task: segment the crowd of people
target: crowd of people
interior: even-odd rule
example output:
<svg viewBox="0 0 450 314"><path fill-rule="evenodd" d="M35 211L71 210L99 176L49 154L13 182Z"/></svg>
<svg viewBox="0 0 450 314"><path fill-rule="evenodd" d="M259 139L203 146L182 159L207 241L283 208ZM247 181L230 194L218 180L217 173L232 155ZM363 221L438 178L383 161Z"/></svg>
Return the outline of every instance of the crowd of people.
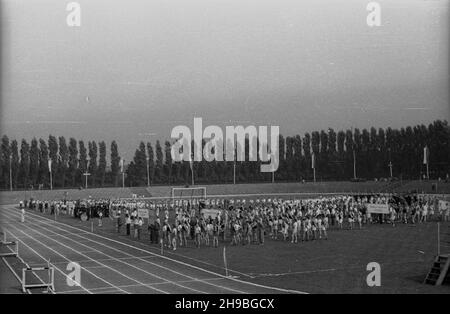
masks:
<svg viewBox="0 0 450 314"><path fill-rule="evenodd" d="M197 247L207 246L219 247L219 240L234 245L264 244L266 239L286 241L293 243L321 240L328 240L328 229L361 229L364 225L388 223L395 227L397 223L411 224L424 223L432 220L449 221L450 207L441 207L437 197L417 195L402 197L390 195L335 195L306 199L274 199L230 200L224 199L151 201L140 199L112 200L44 201L31 200L21 205L52 214L61 212L78 217L77 211L90 217L97 217L101 227L103 217L110 216L118 233L142 240L143 230L147 230L150 242L175 250L180 247L193 245ZM368 210L369 204L385 204L389 213L376 214ZM142 210L149 215L141 216Z"/></svg>
<svg viewBox="0 0 450 314"><path fill-rule="evenodd" d="M56 215L63 214L73 216L77 218L83 218L83 220L87 220L91 218L100 217L108 217L109 213L110 201L109 199L94 199L72 200L54 200L50 201L46 200L30 199L29 200L19 201L19 208L26 208L38 211L45 214Z"/></svg>
<svg viewBox="0 0 450 314"><path fill-rule="evenodd" d="M376 223L388 223L395 227L399 223L423 223L433 220L449 221L450 208L439 208L439 200L434 197L409 196L404 198L381 195L335 196L293 200L275 199L230 201L217 199L204 202L194 202L182 201L153 203L140 200L114 201L110 203L118 233L125 223L127 235L131 235L131 228L135 229L134 236L140 238L144 221L138 215L138 208L145 208L153 214L148 220L147 228L151 243L162 243L166 246L175 250L180 246L187 246L190 239L196 247L207 246L218 247L219 240L228 241L233 245L264 244L265 239L289 241L293 243L317 240L328 239L329 228L344 229L361 229L364 225ZM368 204L387 204L388 214L374 214L368 211Z"/></svg>

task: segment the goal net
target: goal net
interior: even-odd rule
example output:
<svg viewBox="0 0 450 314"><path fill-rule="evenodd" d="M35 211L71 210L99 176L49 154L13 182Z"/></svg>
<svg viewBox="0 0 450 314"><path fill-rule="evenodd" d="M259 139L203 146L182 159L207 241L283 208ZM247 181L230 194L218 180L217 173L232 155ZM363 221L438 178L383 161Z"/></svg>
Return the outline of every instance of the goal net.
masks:
<svg viewBox="0 0 450 314"><path fill-rule="evenodd" d="M172 201L174 201L178 199L187 200L191 199L192 201L193 199L200 200L205 200L207 195L206 194L206 187L173 187L171 191L171 195Z"/></svg>

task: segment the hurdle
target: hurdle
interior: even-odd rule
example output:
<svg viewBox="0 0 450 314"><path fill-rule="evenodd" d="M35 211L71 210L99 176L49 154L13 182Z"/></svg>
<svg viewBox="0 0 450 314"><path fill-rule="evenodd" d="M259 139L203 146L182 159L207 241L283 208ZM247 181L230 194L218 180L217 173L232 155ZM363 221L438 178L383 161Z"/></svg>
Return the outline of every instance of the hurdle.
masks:
<svg viewBox="0 0 450 314"><path fill-rule="evenodd" d="M41 267L33 267L29 266L25 268L22 269L22 281L21 279L22 289L23 293L26 293L27 289L34 288L46 288L48 293L49 292L53 292L55 291L54 284L54 267L50 266L50 262L48 260L47 262L47 266ZM48 282L45 282L36 275L35 275L41 282L42 283L34 284L27 284L26 281L26 272L30 272L34 273L36 271L47 271L48 277Z"/></svg>
<svg viewBox="0 0 450 314"><path fill-rule="evenodd" d="M0 257L18 257L19 255L19 242L18 240L12 241L7 241L5 232L1 231L2 237L1 245L8 247L8 248L11 252L4 253L0 253ZM11 251L10 246L14 246L15 247L13 251L12 249Z"/></svg>

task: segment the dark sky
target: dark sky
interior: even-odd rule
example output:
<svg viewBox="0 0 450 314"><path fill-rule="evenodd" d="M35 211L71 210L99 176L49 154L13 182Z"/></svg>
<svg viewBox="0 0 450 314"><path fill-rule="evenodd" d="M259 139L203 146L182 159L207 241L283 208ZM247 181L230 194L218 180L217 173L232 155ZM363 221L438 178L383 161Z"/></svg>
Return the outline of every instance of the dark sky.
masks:
<svg viewBox="0 0 450 314"><path fill-rule="evenodd" d="M382 27L368 28L366 5L371 1L355 0L294 0L81 0L81 28L71 28L66 25L66 0L1 0L2 12L2 51L1 131L15 139L38 137L46 138L51 134L87 140L117 140L122 154L129 160L140 141L169 140L171 128L180 124L192 126L194 116L203 117L203 125L279 125L281 134L292 135L332 127L338 130L353 127L398 127L430 122L435 119L449 119L449 0L394 0L378 1L382 9Z"/></svg>

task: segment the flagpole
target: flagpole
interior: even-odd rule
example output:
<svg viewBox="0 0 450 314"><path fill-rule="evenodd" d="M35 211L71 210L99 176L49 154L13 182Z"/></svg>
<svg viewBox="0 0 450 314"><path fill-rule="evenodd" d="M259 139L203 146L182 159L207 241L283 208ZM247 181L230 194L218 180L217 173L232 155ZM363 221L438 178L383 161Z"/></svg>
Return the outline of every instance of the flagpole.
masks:
<svg viewBox="0 0 450 314"><path fill-rule="evenodd" d="M195 183L194 182L194 174L193 163L191 160L191 182L193 187Z"/></svg>
<svg viewBox="0 0 450 314"><path fill-rule="evenodd" d="M234 160L233 165L233 184L236 184L236 164Z"/></svg>
<svg viewBox="0 0 450 314"><path fill-rule="evenodd" d="M12 182L12 157L10 154L9 159L9 173L10 187L10 191L14 190L13 189Z"/></svg>
<svg viewBox="0 0 450 314"><path fill-rule="evenodd" d="M151 186L150 185L150 181L149 170L149 157L146 158L147 162L147 187Z"/></svg>
<svg viewBox="0 0 450 314"><path fill-rule="evenodd" d="M316 178L315 163L315 155L313 151L312 156L312 162L313 174L314 182L316 182Z"/></svg>
<svg viewBox="0 0 450 314"><path fill-rule="evenodd" d="M50 190L52 190L52 160L50 157L48 160L49 175L50 181Z"/></svg>

